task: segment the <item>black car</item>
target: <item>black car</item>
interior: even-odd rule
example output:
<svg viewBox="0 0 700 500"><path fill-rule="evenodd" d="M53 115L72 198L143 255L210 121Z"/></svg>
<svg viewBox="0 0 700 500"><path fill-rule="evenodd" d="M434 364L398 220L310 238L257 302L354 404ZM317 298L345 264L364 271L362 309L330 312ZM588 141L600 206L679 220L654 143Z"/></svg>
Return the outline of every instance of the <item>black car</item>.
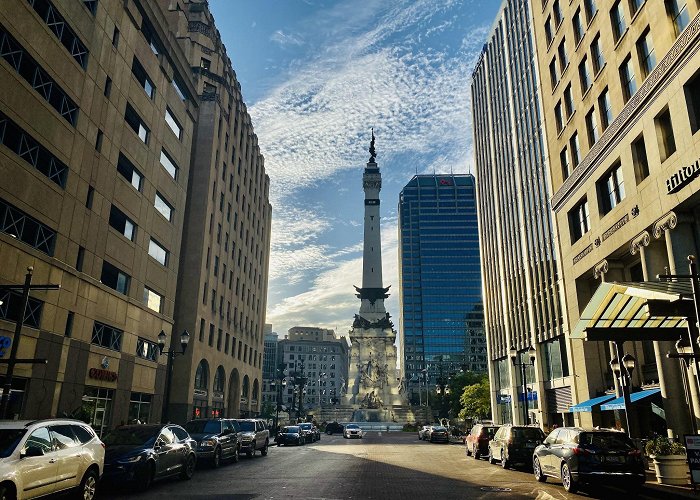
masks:
<svg viewBox="0 0 700 500"><path fill-rule="evenodd" d="M154 480L176 475L186 480L191 479L195 470L197 458L196 452L197 444L182 427L170 424L166 425L154 424L152 425L131 425L118 427L102 438L106 448L103 480L114 483L137 482L142 490L148 488Z"/></svg>
<svg viewBox="0 0 700 500"><path fill-rule="evenodd" d="M238 425L235 421L228 419L215 418L213 419L199 419L190 421L185 424L185 428L189 433L192 438L196 440L198 445L197 450L198 459L205 459L215 468L219 467L223 460L231 459L234 463L238 461L239 453Z"/></svg>
<svg viewBox="0 0 700 500"><path fill-rule="evenodd" d="M300 445L304 443L302 435L302 429L298 426L284 426L276 436L276 442L278 446L294 444L296 445Z"/></svg>
<svg viewBox="0 0 700 500"><path fill-rule="evenodd" d="M449 436L447 428L442 426L433 426L428 432L428 439L430 443L438 442L449 443Z"/></svg>
<svg viewBox="0 0 700 500"><path fill-rule="evenodd" d="M489 462L492 464L499 460L503 468L516 465L523 465L530 466L532 463L532 456L534 449L544 441L545 437L544 432L538 427L514 425L502 425L489 443Z"/></svg>
<svg viewBox="0 0 700 500"><path fill-rule="evenodd" d="M466 446L466 456L472 455L476 460L482 457L488 455L488 444L498 430L499 426L483 424L475 424L465 440Z"/></svg>
<svg viewBox="0 0 700 500"><path fill-rule="evenodd" d="M321 435L320 432L316 426L309 422L299 424L299 426L302 430L306 438L306 442L314 442L320 440Z"/></svg>
<svg viewBox="0 0 700 500"><path fill-rule="evenodd" d="M549 477L560 478L566 491L572 493L576 491L581 483L592 482L608 482L632 490L640 488L644 484L646 477L641 452L625 434L618 431L561 427L551 432L542 445L536 448L533 455L533 471L537 481L544 482Z"/></svg>
<svg viewBox="0 0 700 500"><path fill-rule="evenodd" d="M339 422L331 422L326 425L325 432L326 434L331 435L337 433L338 433L342 434L344 430L344 426L343 425L338 423Z"/></svg>

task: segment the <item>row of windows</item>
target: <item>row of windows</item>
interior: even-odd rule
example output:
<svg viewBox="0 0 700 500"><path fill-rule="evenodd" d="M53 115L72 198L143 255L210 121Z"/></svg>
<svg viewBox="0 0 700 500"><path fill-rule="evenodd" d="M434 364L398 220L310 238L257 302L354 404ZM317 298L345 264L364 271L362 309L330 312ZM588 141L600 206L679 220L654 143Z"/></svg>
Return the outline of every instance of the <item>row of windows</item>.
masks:
<svg viewBox="0 0 700 500"><path fill-rule="evenodd" d="M50 0L27 0L39 16L46 24L79 65L86 70L89 52L87 48Z"/></svg>
<svg viewBox="0 0 700 500"><path fill-rule="evenodd" d="M216 348L219 352L223 350L225 354L228 354L230 349L232 357L236 357L253 366L259 366L262 362L262 354L258 354L257 350L254 350L252 346L245 344L240 340L238 340L238 347L236 350L236 337L218 327L218 336L216 326L210 322L207 342L210 347L214 347L216 341ZM200 321L199 342L205 342L205 321L202 317Z"/></svg>

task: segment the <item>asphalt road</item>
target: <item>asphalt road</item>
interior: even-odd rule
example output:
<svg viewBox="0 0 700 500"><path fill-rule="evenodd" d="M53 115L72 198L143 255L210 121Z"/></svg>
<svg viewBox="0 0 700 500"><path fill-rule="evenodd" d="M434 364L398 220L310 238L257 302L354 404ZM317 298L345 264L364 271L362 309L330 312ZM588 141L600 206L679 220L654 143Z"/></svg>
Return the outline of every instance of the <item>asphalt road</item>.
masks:
<svg viewBox="0 0 700 500"><path fill-rule="evenodd" d="M465 456L463 446L454 444L433 444L421 441L412 433L368 433L363 440L346 440L339 436L323 436L320 442L299 447L272 447L265 458L258 453L252 458L241 457L239 463L224 465L215 471L204 465L198 468L192 480L168 479L155 484L145 493L122 488L110 491L103 487L99 497L104 499L127 498L148 499L152 498L225 500L271 499L293 498L310 500L315 499L452 499L531 498L544 499L593 498L612 498L629 495L621 489L596 489L573 495L566 494L560 483L549 479L548 483L537 483L529 470L504 470L499 466ZM673 492L646 487L640 498L674 498Z"/></svg>

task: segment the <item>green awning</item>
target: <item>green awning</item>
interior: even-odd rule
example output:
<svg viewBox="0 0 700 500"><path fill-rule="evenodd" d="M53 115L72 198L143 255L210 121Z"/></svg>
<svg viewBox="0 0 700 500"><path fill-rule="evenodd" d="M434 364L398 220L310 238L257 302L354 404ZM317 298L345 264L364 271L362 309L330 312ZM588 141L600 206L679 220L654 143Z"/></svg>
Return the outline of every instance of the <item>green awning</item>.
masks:
<svg viewBox="0 0 700 500"><path fill-rule="evenodd" d="M692 310L688 306L692 305L692 287L690 283L676 282L603 282L598 288L581 315L571 334L571 339L594 340L674 340L687 332L687 316L678 313L658 314L650 314L650 308L658 312L659 307L649 307L659 302L675 304L677 310L687 311Z"/></svg>

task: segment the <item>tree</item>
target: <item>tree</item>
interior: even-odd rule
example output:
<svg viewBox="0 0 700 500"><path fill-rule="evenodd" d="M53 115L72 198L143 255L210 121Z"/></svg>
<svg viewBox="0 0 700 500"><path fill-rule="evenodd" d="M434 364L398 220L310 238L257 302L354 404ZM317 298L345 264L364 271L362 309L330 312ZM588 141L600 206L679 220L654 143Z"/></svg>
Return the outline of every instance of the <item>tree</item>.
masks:
<svg viewBox="0 0 700 500"><path fill-rule="evenodd" d="M488 377L484 375L478 383L466 386L464 388L460 398L461 408L459 415L461 419L483 419L491 416L491 406L490 387Z"/></svg>
<svg viewBox="0 0 700 500"><path fill-rule="evenodd" d="M272 402L266 401L265 403L264 401L260 412L260 416L265 417L271 417L275 416L275 410L276 410L275 406Z"/></svg>

